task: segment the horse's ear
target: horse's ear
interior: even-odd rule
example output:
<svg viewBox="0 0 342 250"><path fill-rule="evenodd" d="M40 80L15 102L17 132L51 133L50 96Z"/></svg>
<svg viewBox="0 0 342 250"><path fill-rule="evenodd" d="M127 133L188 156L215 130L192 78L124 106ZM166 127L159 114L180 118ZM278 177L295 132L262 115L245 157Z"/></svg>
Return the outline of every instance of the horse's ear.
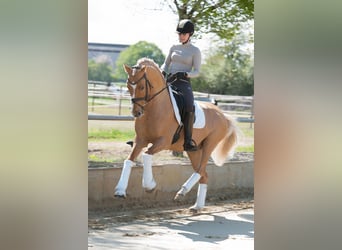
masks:
<svg viewBox="0 0 342 250"><path fill-rule="evenodd" d="M125 64L123 64L124 69L127 74L131 75L132 72L132 68Z"/></svg>

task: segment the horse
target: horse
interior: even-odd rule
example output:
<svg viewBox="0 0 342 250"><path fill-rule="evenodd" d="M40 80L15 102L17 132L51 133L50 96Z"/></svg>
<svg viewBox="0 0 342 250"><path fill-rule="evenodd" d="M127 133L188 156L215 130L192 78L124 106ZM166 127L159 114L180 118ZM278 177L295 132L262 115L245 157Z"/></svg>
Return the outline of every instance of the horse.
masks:
<svg viewBox="0 0 342 250"><path fill-rule="evenodd" d="M179 152L184 151L183 147L184 139L184 133L181 129L179 141L173 142L173 138L175 133L179 127L179 123L176 119L167 83L163 76L159 67L152 59L142 58L138 60L136 65L131 67L125 64L123 65L124 69L128 76L127 83L127 87L131 96L132 106L132 114L135 120L135 130L136 134L132 150L128 157L124 162L120 178L115 190L114 197L126 198L126 191L131 170L134 162L143 149L149 146L146 151L142 153L143 172L142 183L142 187L148 192L152 192L156 187L156 183L153 177L152 166L152 159L153 155L163 150L169 150ZM204 113L205 117L205 126L202 128L194 128L192 137L198 146L198 151L186 152L189 158L194 172L175 195L174 200L179 200L187 194L197 182L199 182L197 196L195 204L189 209L195 211L202 209L205 205L205 202L207 190L208 176L206 169L207 164L211 156L216 166L222 166L226 160L231 151L233 151L238 141L239 130L233 118L226 116L218 107L211 103L205 102L198 102Z"/></svg>

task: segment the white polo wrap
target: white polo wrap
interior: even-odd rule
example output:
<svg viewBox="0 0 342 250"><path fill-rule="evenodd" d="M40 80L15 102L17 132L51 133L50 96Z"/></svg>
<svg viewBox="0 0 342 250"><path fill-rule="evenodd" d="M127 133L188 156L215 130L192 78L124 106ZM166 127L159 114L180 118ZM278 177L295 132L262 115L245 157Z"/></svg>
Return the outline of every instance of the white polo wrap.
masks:
<svg viewBox="0 0 342 250"><path fill-rule="evenodd" d="M207 184L202 184L200 183L198 187L197 198L196 203L190 208L195 209L200 209L204 207L205 206L205 202L207 190Z"/></svg>
<svg viewBox="0 0 342 250"><path fill-rule="evenodd" d="M131 168L134 164L134 162L130 160L125 160L119 181L115 189L115 195L119 195L126 196L126 191L128 184L129 177L131 172Z"/></svg>
<svg viewBox="0 0 342 250"><path fill-rule="evenodd" d="M152 155L144 153L142 154L143 166L143 175L142 184L143 188L150 190L154 189L156 187L156 183L153 177L152 168Z"/></svg>
<svg viewBox="0 0 342 250"><path fill-rule="evenodd" d="M185 194L191 190L194 185L198 182L201 177L202 176L198 173L193 173L188 180L184 183L182 187L185 189L185 193L183 194Z"/></svg>

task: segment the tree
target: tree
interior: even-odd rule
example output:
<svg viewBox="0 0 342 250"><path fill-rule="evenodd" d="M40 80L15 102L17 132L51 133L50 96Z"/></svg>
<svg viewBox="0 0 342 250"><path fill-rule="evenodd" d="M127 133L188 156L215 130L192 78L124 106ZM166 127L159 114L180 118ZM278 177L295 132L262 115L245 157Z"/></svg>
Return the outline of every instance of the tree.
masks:
<svg viewBox="0 0 342 250"><path fill-rule="evenodd" d="M215 34L219 42L216 41L215 47L217 49L208 56L206 62L202 64L200 77L192 79L193 90L211 93L237 95L253 95L254 91L253 64L253 58L252 53L245 53L241 51L241 47L254 43L254 35L251 31L254 17L254 0L168 0L168 5L180 19L189 19L194 22L196 31L194 36L201 37L202 34L210 33ZM212 38L213 43L215 42Z"/></svg>
<svg viewBox="0 0 342 250"><path fill-rule="evenodd" d="M240 30L242 24L254 18L254 0L205 0L201 1L195 0L169 0L168 4L174 13L178 15L179 19L190 19L195 23L197 32L195 32L195 36L200 36L201 33L208 33L208 32L216 34L220 39L229 40Z"/></svg>
<svg viewBox="0 0 342 250"><path fill-rule="evenodd" d="M146 42L147 41L141 41L131 46L130 46L120 53L120 54L116 62L116 64L115 77L119 79L124 79L126 78L126 74L123 69L123 64L131 65L135 65L136 64L138 59L145 57L147 57L154 60L160 66L164 61L165 57L162 52L155 44Z"/></svg>
<svg viewBox="0 0 342 250"><path fill-rule="evenodd" d="M254 94L254 79L253 72L254 66L253 57L248 52L242 50L240 45L243 41L244 38L237 37L222 47L218 47L216 50L212 51L201 68L201 73L199 77L192 80L192 85L194 90L203 92L219 94L250 96Z"/></svg>
<svg viewBox="0 0 342 250"><path fill-rule="evenodd" d="M98 63L93 60L88 60L88 80L98 81L111 82L114 80L112 69L108 62L98 62Z"/></svg>

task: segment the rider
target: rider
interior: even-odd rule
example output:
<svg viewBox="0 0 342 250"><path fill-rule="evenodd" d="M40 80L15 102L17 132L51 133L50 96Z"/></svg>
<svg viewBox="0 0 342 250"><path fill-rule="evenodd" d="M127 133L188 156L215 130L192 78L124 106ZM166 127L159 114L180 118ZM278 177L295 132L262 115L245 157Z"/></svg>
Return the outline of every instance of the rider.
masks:
<svg viewBox="0 0 342 250"><path fill-rule="evenodd" d="M167 81L180 90L184 97L185 107L185 112L183 117L182 115L182 121L184 125L184 151L195 151L198 149L196 144L192 139L192 133L194 118L194 99L190 79L191 78L199 76L199 72L201 63L201 53L199 49L192 44L191 45L190 39L194 32L194 24L189 19L179 20L176 30L179 36L179 40L180 44L174 45L171 47L169 53L161 67L164 77L165 77L169 71Z"/></svg>

